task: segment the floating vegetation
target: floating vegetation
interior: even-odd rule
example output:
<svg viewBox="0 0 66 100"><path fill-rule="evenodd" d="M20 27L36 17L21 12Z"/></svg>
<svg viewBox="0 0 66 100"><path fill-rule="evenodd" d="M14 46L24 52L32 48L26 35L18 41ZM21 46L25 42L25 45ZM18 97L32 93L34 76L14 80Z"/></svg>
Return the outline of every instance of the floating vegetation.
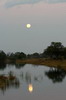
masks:
<svg viewBox="0 0 66 100"><path fill-rule="evenodd" d="M10 71L8 76L2 75L0 75L0 89L4 91L5 90L10 87L13 87L18 88L20 84L18 78L17 80L16 76L14 76L12 72L11 73Z"/></svg>

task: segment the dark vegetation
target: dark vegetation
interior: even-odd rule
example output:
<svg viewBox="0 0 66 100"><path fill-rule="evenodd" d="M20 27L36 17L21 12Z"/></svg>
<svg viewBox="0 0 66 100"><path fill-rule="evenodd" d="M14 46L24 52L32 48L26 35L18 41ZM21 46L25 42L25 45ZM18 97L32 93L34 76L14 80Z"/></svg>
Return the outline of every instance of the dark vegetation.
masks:
<svg viewBox="0 0 66 100"><path fill-rule="evenodd" d="M48 57L54 59L66 59L66 47L63 46L61 42L52 42L51 45L46 48L43 53L43 56Z"/></svg>
<svg viewBox="0 0 66 100"><path fill-rule="evenodd" d="M7 89L12 88L10 87L18 88L20 84L20 83L16 76L15 77L11 71L10 71L8 75L9 76L1 75L0 76L0 88L3 92L3 94L6 90Z"/></svg>
<svg viewBox="0 0 66 100"><path fill-rule="evenodd" d="M11 64L15 64L17 69L18 68L24 67L24 66L26 63L31 64L29 63L34 64L43 65L50 66L50 70L45 72L45 74L48 78L52 80L53 83L62 82L63 80L66 76L66 47L63 46L61 42L51 42L51 44L42 52L44 53L40 53L40 54L36 52L32 54L26 54L22 52L8 53L6 54L4 51L0 50L0 70L3 70L6 66L8 62L10 66L10 62ZM8 87L8 89L13 86L13 87L17 87L18 88L20 84L20 83L16 76L15 77L11 71L8 75L9 76L4 75L0 75L0 89L4 92ZM27 84L29 82L31 82L31 77L29 73L26 73L25 77L24 76L22 72L22 78L24 78L26 79ZM35 76L34 79L36 81L38 81L42 80L42 76L40 80L39 79L39 77ZM58 69L59 68L61 69Z"/></svg>
<svg viewBox="0 0 66 100"><path fill-rule="evenodd" d="M32 54L27 54L26 56L26 54L22 52L8 53L7 54L3 51L1 49L0 54L0 63L5 62L5 63L8 62L9 64L9 62L13 63L17 60L19 59L20 60L28 59L35 58L45 58L50 59L48 58L53 59L66 59L66 47L63 46L61 42L51 42L50 46L49 46L45 49L43 53L40 53L40 54L36 52Z"/></svg>
<svg viewBox="0 0 66 100"><path fill-rule="evenodd" d="M56 83L63 82L63 78L64 79L66 75L66 71L62 69L54 68L50 68L50 70L45 72L45 74L48 78L52 80L53 83Z"/></svg>
<svg viewBox="0 0 66 100"><path fill-rule="evenodd" d="M5 52L0 50L0 62L5 61L6 57L6 56Z"/></svg>

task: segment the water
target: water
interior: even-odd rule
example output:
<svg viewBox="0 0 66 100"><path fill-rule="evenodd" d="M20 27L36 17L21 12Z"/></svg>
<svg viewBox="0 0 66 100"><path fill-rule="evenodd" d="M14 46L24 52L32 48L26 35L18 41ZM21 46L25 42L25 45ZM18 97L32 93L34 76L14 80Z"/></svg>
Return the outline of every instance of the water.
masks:
<svg viewBox="0 0 66 100"><path fill-rule="evenodd" d="M45 100L43 99L48 100L66 100L66 94L65 96L66 90L66 71L59 69L52 68L45 66L40 66L28 64L24 65L7 65L9 64L5 65L6 66L2 65L4 66L3 68L1 64L0 69L0 75L3 75L8 76L11 71L12 73L16 78L17 79L16 82L14 82L10 81L9 85L4 88L0 88L0 100L23 100L21 99L26 100Z"/></svg>
<svg viewBox="0 0 66 100"><path fill-rule="evenodd" d="M23 52L27 54L33 53L35 52L39 52L39 53L43 52L46 47L53 41L57 41L62 42L63 45L66 46L66 4L66 0L0 0L0 49L6 52ZM16 78L16 79L12 81L9 81L4 87L0 87L0 100L42 100L66 100L66 73L64 70L54 69L54 68L52 69L48 67L44 66L28 65L8 65L2 64L4 65L0 65L0 75L3 75L8 76L11 71ZM26 28L26 24L31 24L31 28L29 29Z"/></svg>

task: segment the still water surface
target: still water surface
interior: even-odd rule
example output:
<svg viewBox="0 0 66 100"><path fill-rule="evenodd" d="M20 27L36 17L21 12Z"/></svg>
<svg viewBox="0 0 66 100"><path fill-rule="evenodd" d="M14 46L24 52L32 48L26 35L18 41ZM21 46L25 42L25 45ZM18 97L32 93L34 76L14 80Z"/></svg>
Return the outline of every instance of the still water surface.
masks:
<svg viewBox="0 0 66 100"><path fill-rule="evenodd" d="M5 74L3 75L8 76L8 75L11 71L12 73L16 78L18 80L14 81L14 83L11 82L9 85L4 88L0 88L0 100L66 100L66 72L64 70L52 68L52 69L49 67L44 66L30 65L32 64L28 65L30 64L22 65L7 65L9 64L1 66L0 67L0 75L1 75Z"/></svg>

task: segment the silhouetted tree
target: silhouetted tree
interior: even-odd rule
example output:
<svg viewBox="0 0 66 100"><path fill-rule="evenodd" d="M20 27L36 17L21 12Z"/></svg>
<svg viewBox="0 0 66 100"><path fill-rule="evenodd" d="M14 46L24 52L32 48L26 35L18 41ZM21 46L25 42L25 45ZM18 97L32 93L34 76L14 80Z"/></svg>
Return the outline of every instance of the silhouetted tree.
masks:
<svg viewBox="0 0 66 100"><path fill-rule="evenodd" d="M0 62L4 62L6 58L6 56L5 52L0 50Z"/></svg>
<svg viewBox="0 0 66 100"><path fill-rule="evenodd" d="M32 54L29 54L28 53L27 58L40 58L40 54L36 52Z"/></svg>
<svg viewBox="0 0 66 100"><path fill-rule="evenodd" d="M25 59L26 58L26 54L22 52L16 52L15 54L15 58L18 59Z"/></svg>
<svg viewBox="0 0 66 100"><path fill-rule="evenodd" d="M66 47L64 47L64 49L63 54L65 60L66 58Z"/></svg>
<svg viewBox="0 0 66 100"><path fill-rule="evenodd" d="M15 54L13 53L8 53L7 56L7 58L11 60L15 60Z"/></svg>
<svg viewBox="0 0 66 100"><path fill-rule="evenodd" d="M61 42L51 42L51 45L47 47L48 48L44 50L43 54L48 57L52 58L56 58L57 59L61 56L63 55L64 47Z"/></svg>
<svg viewBox="0 0 66 100"><path fill-rule="evenodd" d="M63 69L52 68L47 72L45 72L45 75L49 77L48 78L52 80L54 84L55 83L58 82L62 82L66 75L66 71L62 70Z"/></svg>
<svg viewBox="0 0 66 100"><path fill-rule="evenodd" d="M40 57L39 53L36 52L32 54L32 57L35 58L39 58Z"/></svg>

